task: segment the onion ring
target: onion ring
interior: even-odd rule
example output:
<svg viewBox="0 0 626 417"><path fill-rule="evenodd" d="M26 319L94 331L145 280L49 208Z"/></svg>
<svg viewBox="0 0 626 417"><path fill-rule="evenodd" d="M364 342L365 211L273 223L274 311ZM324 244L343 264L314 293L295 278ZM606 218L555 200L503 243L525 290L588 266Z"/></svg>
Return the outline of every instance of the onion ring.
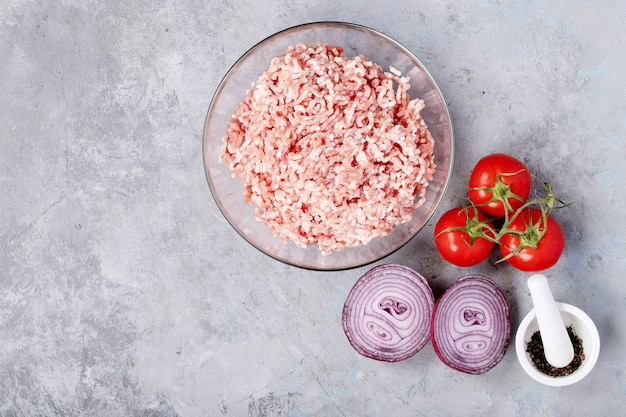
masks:
<svg viewBox="0 0 626 417"><path fill-rule="evenodd" d="M356 281L345 302L342 317L343 329L352 347L361 355L377 360L389 362L397 362L411 357L425 346L429 337L429 327L434 306L434 295L426 279L411 268L396 264L385 264L372 268Z"/></svg>
<svg viewBox="0 0 626 417"><path fill-rule="evenodd" d="M435 351L442 362L451 368L469 374L482 374L488 371L502 360L508 347L511 329L509 305L505 296L500 288L492 279L482 275L466 275L451 284L437 301L433 313L430 331L431 342Z"/></svg>

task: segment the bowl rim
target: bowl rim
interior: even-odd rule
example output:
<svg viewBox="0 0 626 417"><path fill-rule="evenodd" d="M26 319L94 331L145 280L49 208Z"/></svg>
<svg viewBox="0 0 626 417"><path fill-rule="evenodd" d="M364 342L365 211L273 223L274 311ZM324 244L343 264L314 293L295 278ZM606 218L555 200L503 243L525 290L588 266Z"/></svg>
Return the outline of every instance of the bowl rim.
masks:
<svg viewBox="0 0 626 417"><path fill-rule="evenodd" d="M516 332L515 343L516 355L521 366L528 375L536 381L548 386L559 387L567 386L578 382L587 376L593 369L599 357L600 349L600 340L599 333L595 324L588 314L576 306L567 303L557 302L559 311L571 314L583 323L589 332L592 340L590 341L594 348L591 352L586 352L585 355L584 367L576 371L569 375L560 377L552 377L541 372L531 363L525 349L526 339L526 333L530 325L536 318L535 309L531 309L521 322Z"/></svg>
<svg viewBox="0 0 626 417"><path fill-rule="evenodd" d="M202 139L202 153L203 167L212 197L221 213L232 228L249 244L266 255L285 264L297 267L305 270L326 271L337 271L353 269L374 263L389 256L408 244L428 223L440 205L449 187L452 174L455 156L455 144L454 127L449 108L440 87L428 69L418 57L402 44L383 32L360 24L343 21L325 20L319 20L295 25L285 28L265 37L248 48L230 67L221 78L211 98L204 121ZM423 224L416 230L402 243L374 257L363 261L350 263L340 266L331 266L309 265L302 264L283 256L279 256L267 250L250 239L234 224L218 197L210 176L206 161L207 143L206 136L210 117L217 99L224 89L227 81L242 62L260 46L274 38L292 31L296 31L320 25L325 25L356 30L366 32L381 38L390 43L407 55L410 59L418 64L432 85L433 89L442 100L450 137L449 164L444 183L430 213L424 220Z"/></svg>

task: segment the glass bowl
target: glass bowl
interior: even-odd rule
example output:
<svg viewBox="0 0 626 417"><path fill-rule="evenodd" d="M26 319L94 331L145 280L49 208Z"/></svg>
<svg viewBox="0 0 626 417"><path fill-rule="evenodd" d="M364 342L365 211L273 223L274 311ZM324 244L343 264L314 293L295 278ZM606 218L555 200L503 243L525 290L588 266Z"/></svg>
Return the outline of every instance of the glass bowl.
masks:
<svg viewBox="0 0 626 417"><path fill-rule="evenodd" d="M383 258L400 248L419 232L428 221L440 202L447 187L453 163L453 131L449 112L441 92L434 80L421 62L407 49L386 35L359 25L337 22L317 22L292 27L270 36L253 47L240 58L225 75L216 91L209 107L204 127L203 148L204 167L210 188L220 210L237 232L252 245L273 258L288 264L307 269L318 270L343 270L365 265ZM325 255L315 246L300 248L273 235L264 223L256 219L253 204L244 204L243 185L239 179L233 178L227 166L220 161L219 157L226 128L236 105L245 99L246 90L252 86L261 73L269 67L272 58L285 54L289 45L305 42L313 45L319 42L342 46L346 57L351 58L357 55L364 55L387 71L393 66L410 78L410 98L422 98L426 104L421 114L435 140L434 156L437 167L433 178L427 187L425 203L414 211L410 222L397 226L390 235L373 239L368 244L358 247L348 248Z"/></svg>

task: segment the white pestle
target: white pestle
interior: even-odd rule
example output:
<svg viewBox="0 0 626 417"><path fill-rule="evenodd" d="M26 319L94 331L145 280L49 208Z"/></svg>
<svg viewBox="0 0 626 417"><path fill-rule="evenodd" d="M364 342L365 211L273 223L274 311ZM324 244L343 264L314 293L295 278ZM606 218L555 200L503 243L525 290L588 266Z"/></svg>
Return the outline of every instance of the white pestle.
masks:
<svg viewBox="0 0 626 417"><path fill-rule="evenodd" d="M574 357L574 349L566 328L550 289L546 277L541 274L535 274L530 277L527 282L530 291L546 359L549 364L557 368L562 368L571 363Z"/></svg>

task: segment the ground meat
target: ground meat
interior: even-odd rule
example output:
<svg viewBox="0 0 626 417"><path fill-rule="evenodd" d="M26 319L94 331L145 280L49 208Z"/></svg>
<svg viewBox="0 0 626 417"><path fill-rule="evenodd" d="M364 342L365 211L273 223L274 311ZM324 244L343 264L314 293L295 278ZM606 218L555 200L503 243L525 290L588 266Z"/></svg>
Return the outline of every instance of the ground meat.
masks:
<svg viewBox="0 0 626 417"><path fill-rule="evenodd" d="M276 57L247 92L245 100L237 105L224 137L221 159L244 184L244 200L257 206L256 216L268 226L274 235L293 242L300 247L316 244L324 255L342 249L366 244L374 238L390 234L397 225L410 221L414 209L423 203L426 188L434 172L433 139L420 113L425 104L419 99L411 100L408 94L409 80L392 67L388 72L362 55L349 59L343 56L341 47L322 44L311 46L302 43L289 47L285 55Z"/></svg>

